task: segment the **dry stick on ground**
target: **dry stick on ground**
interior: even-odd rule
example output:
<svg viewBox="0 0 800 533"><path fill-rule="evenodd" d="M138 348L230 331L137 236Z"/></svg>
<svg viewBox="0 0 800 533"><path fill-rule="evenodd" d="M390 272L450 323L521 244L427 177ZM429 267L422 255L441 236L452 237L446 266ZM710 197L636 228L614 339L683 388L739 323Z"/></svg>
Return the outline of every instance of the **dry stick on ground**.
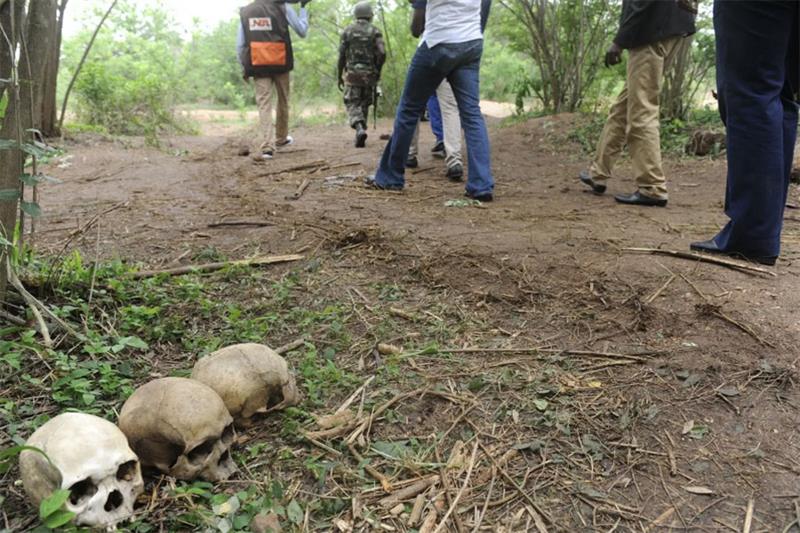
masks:
<svg viewBox="0 0 800 533"><path fill-rule="evenodd" d="M747 334L761 344L773 348L777 346L773 343L764 339L760 336L749 326L734 319L723 312L720 307L712 304L701 306L706 308L711 315L721 319L726 322L734 326Z"/></svg>
<svg viewBox="0 0 800 533"><path fill-rule="evenodd" d="M324 160L318 160L285 168L281 169L273 170L267 173L259 174L259 176L264 177L268 177L277 175L287 173L305 170L318 169L316 168L327 166L327 162Z"/></svg>
<svg viewBox="0 0 800 533"><path fill-rule="evenodd" d="M465 480L459 492L451 503L450 507L444 516L438 527L434 531L434 533L438 533L443 530L449 517L456 509L459 502L460 501L469 485L470 480L477 460L477 453L480 441L476 438Z"/></svg>
<svg viewBox="0 0 800 533"><path fill-rule="evenodd" d="M213 229L217 228L234 227L269 227L277 225L271 222L263 221L221 221L223 222L212 223L207 225L207 228Z"/></svg>
<svg viewBox="0 0 800 533"><path fill-rule="evenodd" d="M285 199L288 201L295 201L300 199L305 192L309 187L311 183L311 179L305 178L296 191L291 195L286 196Z"/></svg>
<svg viewBox="0 0 800 533"><path fill-rule="evenodd" d="M650 304L658 298L669 286L677 277L675 274L672 274L664 284L652 295L645 300L645 304Z"/></svg>
<svg viewBox="0 0 800 533"><path fill-rule="evenodd" d="M480 448L493 464L496 469L507 482L511 483L514 488L547 522L553 525L553 520L531 497L514 479L494 458L489 450L481 443L479 443ZM480 433L480 430L471 420L467 419L467 421L473 428L476 432ZM543 533L547 532L539 532Z"/></svg>
<svg viewBox="0 0 800 533"><path fill-rule="evenodd" d="M79 333L65 322L54 314L43 304L27 291L12 268L8 256L6 258L6 267L8 274L9 282L19 293L30 307L40 326L42 334L46 343L48 342L52 345L48 329L39 310L53 320L68 333L77 339L82 342L86 340L84 336Z"/></svg>
<svg viewBox="0 0 800 533"><path fill-rule="evenodd" d="M725 267L751 274L756 273L777 277L777 274L767 269L731 260L695 253L670 250L647 248L624 248L623 251L637 253L653 255L663 255L683 259L692 260Z"/></svg>
<svg viewBox="0 0 800 533"><path fill-rule="evenodd" d="M430 487L439 483L441 479L439 475L435 475L421 479L413 484L390 495L378 501L378 504L385 509L390 509L404 501L419 495Z"/></svg>
<svg viewBox="0 0 800 533"><path fill-rule="evenodd" d="M305 338L301 338L294 341L278 348L274 351L280 355L283 355L287 353L303 346L306 342Z"/></svg>
<svg viewBox="0 0 800 533"><path fill-rule="evenodd" d="M754 510L755 503L754 499L751 498L748 503L745 519L742 531L742 533L750 533L752 527Z"/></svg>
<svg viewBox="0 0 800 533"><path fill-rule="evenodd" d="M9 313L1 309L0 310L0 318L8 321L13 325L23 327L27 325L27 322L23 319Z"/></svg>
<svg viewBox="0 0 800 533"><path fill-rule="evenodd" d="M391 493L393 489L391 482L375 468L369 464L367 460L360 454L352 443L348 443L348 448L353 456L364 469L368 473L376 480L380 483L384 491L388 493Z"/></svg>
<svg viewBox="0 0 800 533"><path fill-rule="evenodd" d="M249 266L253 267L260 266L299 261L305 257L301 255L286 255L282 256L274 256L258 257L250 259L229 261L195 265L189 265L180 267L136 272L129 276L134 279L142 279L155 277L161 275L176 276L194 273L206 273L215 272L231 266Z"/></svg>

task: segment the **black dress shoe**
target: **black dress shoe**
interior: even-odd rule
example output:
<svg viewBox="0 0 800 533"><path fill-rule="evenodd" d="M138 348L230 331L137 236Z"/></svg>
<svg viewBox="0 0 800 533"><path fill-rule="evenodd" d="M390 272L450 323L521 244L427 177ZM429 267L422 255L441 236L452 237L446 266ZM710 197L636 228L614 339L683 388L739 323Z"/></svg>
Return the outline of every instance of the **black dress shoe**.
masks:
<svg viewBox="0 0 800 533"><path fill-rule="evenodd" d="M413 169L418 168L419 164L418 160L416 156L409 156L406 161L405 167Z"/></svg>
<svg viewBox="0 0 800 533"><path fill-rule="evenodd" d="M595 182L593 178L589 172L584 170L580 172L579 177L580 181L590 187L595 194L600 195L604 194L606 191L606 185Z"/></svg>
<svg viewBox="0 0 800 533"><path fill-rule="evenodd" d="M629 205L631 205L665 207L668 202L666 199L655 198L643 195L638 191L628 195L616 195L615 200L619 203Z"/></svg>
<svg viewBox="0 0 800 533"><path fill-rule="evenodd" d="M381 185L376 182L374 175L370 175L365 178L364 182L367 187L379 190L390 191L402 191L404 187L393 185Z"/></svg>
<svg viewBox="0 0 800 533"><path fill-rule="evenodd" d="M482 194L476 195L465 191L465 197L485 203L492 202L493 200L493 194L489 193Z"/></svg>
<svg viewBox="0 0 800 533"><path fill-rule="evenodd" d="M778 256L756 256L735 251L721 250L713 238L711 240L695 242L690 244L690 250L713 254L723 255L738 259L742 259L761 264L771 266L775 265Z"/></svg>

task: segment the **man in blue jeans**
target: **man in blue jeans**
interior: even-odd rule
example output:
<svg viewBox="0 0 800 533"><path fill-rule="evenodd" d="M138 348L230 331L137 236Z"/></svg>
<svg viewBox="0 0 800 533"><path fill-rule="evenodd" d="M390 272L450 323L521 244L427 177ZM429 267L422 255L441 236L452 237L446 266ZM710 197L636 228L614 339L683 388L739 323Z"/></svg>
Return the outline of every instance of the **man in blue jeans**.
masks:
<svg viewBox="0 0 800 533"><path fill-rule="evenodd" d="M712 239L691 244L692 250L738 257L772 266L779 255L783 216L787 198L798 126L798 92L800 88L800 4L795 0L716 0L714 10L717 50L717 82L721 116L727 128L727 149L728 169L725 212L731 221Z"/></svg>
<svg viewBox="0 0 800 533"><path fill-rule="evenodd" d="M490 146L487 129L480 109L480 65L483 48L483 39L481 29L481 0L429 0L427 5L425 31L423 41L412 60L407 76L404 91L397 111L392 138L387 145L375 176L367 179L367 185L383 190L402 190L405 184L404 177L405 165L414 131L429 98L444 79L449 81L455 94L467 144L469 168L466 196L483 202L493 201L494 183L491 168Z"/></svg>

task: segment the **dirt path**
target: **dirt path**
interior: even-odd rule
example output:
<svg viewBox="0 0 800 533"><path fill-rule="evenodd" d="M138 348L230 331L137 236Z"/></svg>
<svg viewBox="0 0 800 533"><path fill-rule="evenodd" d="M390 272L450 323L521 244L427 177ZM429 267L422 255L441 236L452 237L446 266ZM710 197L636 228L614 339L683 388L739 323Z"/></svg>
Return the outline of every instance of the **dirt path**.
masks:
<svg viewBox="0 0 800 533"><path fill-rule="evenodd" d="M670 527L680 530L741 531L749 500L756 500L754 531L780 531L793 520L800 470L800 395L795 384L800 335L798 280L800 268L800 216L788 210L782 260L770 275L754 275L685 260L625 253L625 247L646 247L685 250L690 241L711 236L722 222L723 160L669 160L671 199L667 209L631 208L585 193L574 178L586 162L578 146L566 139L574 118L560 115L492 131L497 202L483 207L445 207L450 200L462 200L463 188L445 181L441 162L423 155L420 169L409 174L407 190L401 194L371 191L360 186L360 178L373 170L389 126L382 123L364 151L351 149L351 131L339 126L295 130L297 144L266 165L236 156L241 140L234 136L173 139L159 151L136 144L84 138L68 145L68 157L49 170L64 182L43 189L45 220L39 224L38 245L52 252L61 250L71 235L87 259L119 257L156 267L183 263L209 247L231 257L299 252L329 258L332 291L356 280L363 288L378 280L400 279L417 300L418 310L435 314L442 297L483 318L474 329L460 333L465 347L548 349L568 368L552 398L536 386L545 367L529 357L466 353L458 363L496 383L493 426L483 426L485 442L513 433L519 442L552 442L532 452L515 468L526 474L526 490L546 508L554 531L653 531ZM543 420L540 397L552 402L571 391L572 431L563 431L565 420ZM495 530L520 531L529 518L523 502L512 508L500 506L493 517ZM446 367L419 362L432 382L448 384ZM264 227L208 227L231 221L261 222ZM633 189L630 178L611 183L611 193ZM287 200L307 178L311 184L298 201ZM598 354L596 363L571 358L570 353ZM501 372L505 366L517 369L506 379ZM508 420L497 413L516 412ZM98 224L85 227L99 213Z"/></svg>

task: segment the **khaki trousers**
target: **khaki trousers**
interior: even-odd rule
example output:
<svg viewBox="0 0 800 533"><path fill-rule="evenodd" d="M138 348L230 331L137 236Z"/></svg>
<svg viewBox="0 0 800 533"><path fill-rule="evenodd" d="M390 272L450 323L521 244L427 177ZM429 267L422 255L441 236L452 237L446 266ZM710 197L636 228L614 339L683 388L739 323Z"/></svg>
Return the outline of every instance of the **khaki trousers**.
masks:
<svg viewBox="0 0 800 533"><path fill-rule="evenodd" d="M260 121L260 130L256 140L254 154L259 157L263 151L270 150L274 152L276 148L276 138L279 143L285 142L288 135L290 85L290 73L285 73L261 78L255 78L255 91ZM273 109L276 109L276 118L273 129ZM277 95L277 107L275 100Z"/></svg>
<svg viewBox="0 0 800 533"><path fill-rule="evenodd" d="M442 114L442 121L444 141L446 154L446 166L449 168L457 164L462 165L461 142L462 131L458 104L456 98L449 81L444 80L437 89L436 93ZM418 156L419 150L419 122L413 136L409 156Z"/></svg>
<svg viewBox="0 0 800 533"><path fill-rule="evenodd" d="M662 164L660 141L660 97L664 73L673 59L683 37L678 36L630 50L628 59L626 84L612 108L602 133L591 172L596 181L602 182L613 177L613 170L625 145L627 144L640 193L649 197L667 199L668 195Z"/></svg>

